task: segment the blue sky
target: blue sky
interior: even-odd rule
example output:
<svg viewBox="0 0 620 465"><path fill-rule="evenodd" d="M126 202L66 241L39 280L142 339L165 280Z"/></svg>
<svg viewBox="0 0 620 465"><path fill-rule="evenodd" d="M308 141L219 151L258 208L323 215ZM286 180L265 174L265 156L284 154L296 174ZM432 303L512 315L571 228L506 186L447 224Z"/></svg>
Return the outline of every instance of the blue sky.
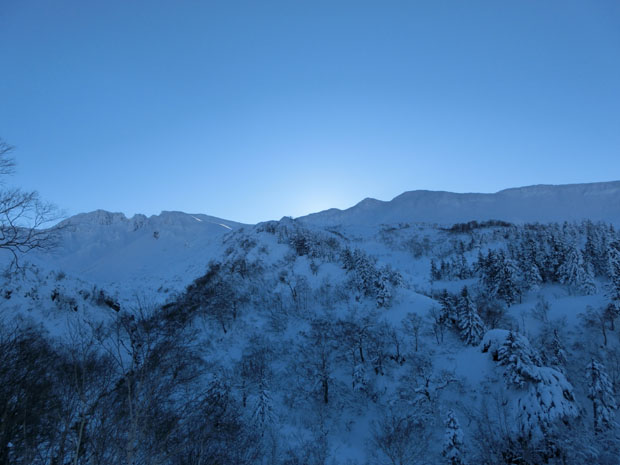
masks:
<svg viewBox="0 0 620 465"><path fill-rule="evenodd" d="M0 3L0 137L17 147L18 172L13 182L37 191L71 214L97 209L154 214L167 209L201 213L247 222L301 215L331 207L347 208L367 196L387 200L407 190L426 189L465 192L491 192L514 186L615 180L620 178L620 1L337 1L51 1L5 0Z"/></svg>

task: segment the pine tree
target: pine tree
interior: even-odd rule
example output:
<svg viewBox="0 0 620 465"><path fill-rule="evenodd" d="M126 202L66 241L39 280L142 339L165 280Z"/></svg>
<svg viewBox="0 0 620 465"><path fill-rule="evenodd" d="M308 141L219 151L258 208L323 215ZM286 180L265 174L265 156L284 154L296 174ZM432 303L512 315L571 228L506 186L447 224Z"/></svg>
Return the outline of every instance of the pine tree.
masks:
<svg viewBox="0 0 620 465"><path fill-rule="evenodd" d="M496 296L499 286L498 271L498 261L497 254L493 250L489 250L486 257L480 266L481 272L481 281L485 288L487 293L492 297Z"/></svg>
<svg viewBox="0 0 620 465"><path fill-rule="evenodd" d="M587 264L591 265L595 272L597 271L598 253L597 241L597 237L595 229L593 224L588 220L586 223L586 241L583 252L583 256L584 260Z"/></svg>
<svg viewBox="0 0 620 465"><path fill-rule="evenodd" d="M509 306L516 302L516 299L519 294L519 291L517 283L519 281L517 267L511 259L506 258L503 251L498 254L497 295L500 299L504 300L508 306Z"/></svg>
<svg viewBox="0 0 620 465"><path fill-rule="evenodd" d="M616 306L620 306L620 242L614 242L609 248L608 255L609 253L609 271L610 275L609 292L609 297Z"/></svg>
<svg viewBox="0 0 620 465"><path fill-rule="evenodd" d="M549 250L545 262L545 274L548 281L559 281L559 275L558 271L564 260L566 253L566 247L564 243L560 238L560 231L549 231L547 239L549 246Z"/></svg>
<svg viewBox="0 0 620 465"><path fill-rule="evenodd" d="M610 381L603 365L592 359L586 369L586 378L588 386L588 398L592 401L594 428L597 433L601 432L613 426L613 412L617 407L614 396L613 387Z"/></svg>
<svg viewBox="0 0 620 465"><path fill-rule="evenodd" d="M531 347L529 343L526 339L511 331L505 341L498 349L498 362L502 365L506 367L504 375L508 384L521 388L525 386L527 382L533 382L538 381L537 367L541 366L541 361Z"/></svg>
<svg viewBox="0 0 620 465"><path fill-rule="evenodd" d="M259 384L257 397L254 409L253 418L260 429L262 435L265 427L273 423L274 421L273 404L271 394L266 385L265 381L261 379Z"/></svg>
<svg viewBox="0 0 620 465"><path fill-rule="evenodd" d="M441 307L441 319L447 323L453 325L457 325L458 320L456 306L455 307L453 296L450 295L445 288L439 298L439 300Z"/></svg>
<svg viewBox="0 0 620 465"><path fill-rule="evenodd" d="M557 274L560 282L569 286L573 289L585 294L592 294L596 292L596 286L592 274L584 261L581 253L577 247L574 245L568 248L568 252L564 261L558 269Z"/></svg>
<svg viewBox="0 0 620 465"><path fill-rule="evenodd" d="M392 298L391 288L388 275L383 269L378 274L375 282L376 296L376 301L377 307L389 307L391 302Z"/></svg>
<svg viewBox="0 0 620 465"><path fill-rule="evenodd" d="M445 424L446 427L444 440L442 454L446 459L447 464L452 465L463 465L464 463L463 457L464 453L464 447L463 434L459 424L453 411L449 411Z"/></svg>
<svg viewBox="0 0 620 465"><path fill-rule="evenodd" d="M464 253L460 253L458 257L456 258L455 263L457 277L460 279L466 279L470 277L471 273L469 266L465 257Z"/></svg>
<svg viewBox="0 0 620 465"><path fill-rule="evenodd" d="M529 262L526 269L523 271L524 282L528 290L535 291L539 290L542 283L542 278L538 266L533 262Z"/></svg>
<svg viewBox="0 0 620 465"><path fill-rule="evenodd" d="M553 329L553 337L551 341L549 353L548 357L549 359L549 365L553 366L563 372L563 368L567 361L566 353L557 329Z"/></svg>
<svg viewBox="0 0 620 465"><path fill-rule="evenodd" d="M458 325L461 332L461 336L467 345L477 345L484 334L484 325L469 295L467 287L464 287L462 291L457 310L458 310Z"/></svg>

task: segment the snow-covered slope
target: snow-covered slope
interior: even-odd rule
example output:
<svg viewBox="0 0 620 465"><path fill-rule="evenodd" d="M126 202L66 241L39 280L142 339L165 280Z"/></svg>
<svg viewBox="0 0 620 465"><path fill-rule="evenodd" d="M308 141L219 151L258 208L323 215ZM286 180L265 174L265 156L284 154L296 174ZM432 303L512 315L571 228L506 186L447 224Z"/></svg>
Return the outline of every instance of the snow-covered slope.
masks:
<svg viewBox="0 0 620 465"><path fill-rule="evenodd" d="M620 268L620 234L606 223L525 226L494 224L448 229L426 224L372 224L381 210L418 195L411 192L392 202L365 201L357 211L357 222L334 228L286 218L247 226L201 215L167 212L148 218L99 211L70 218L64 225L61 247L53 253L28 256L36 266L26 272L0 274L0 342L10 328L23 328L26 345L49 340L53 357L39 360L80 360L86 346L95 361L88 383L89 421L84 421L85 435L72 426L81 420L62 363L49 366L69 419L59 426L73 442L76 457L94 457L100 449L112 459L96 463L123 463L128 449L144 463L188 463L208 452L204 463L239 464L317 464L445 463L447 417L462 436L451 452L465 458L460 463L517 464L513 457L531 457L517 463L616 464L620 445L616 427L620 350L617 328L619 313L611 302ZM505 198L544 197L550 206L554 197L541 188L504 191ZM18 458L30 443L21 439L24 429L16 422L9 453ZM57 435L33 443L61 451ZM603 401L594 411L590 390L596 381ZM12 373L5 370L0 385L15 390ZM577 193L555 201L565 212ZM600 373L592 384L584 375L588 365ZM143 412L131 423L126 402ZM40 410L56 426L58 413ZM30 371L27 380L35 386L40 372ZM44 458L14 463L57 463Z"/></svg>
<svg viewBox="0 0 620 465"><path fill-rule="evenodd" d="M387 202L368 198L347 210L331 209L300 218L304 223L319 225L353 225L376 224L409 223L419 222L445 224L496 219L518 223L576 221L586 219L605 221L620 224L620 181L597 183L560 185L541 185L508 189L492 194L468 193L457 193L421 190L406 192Z"/></svg>
<svg viewBox="0 0 620 465"><path fill-rule="evenodd" d="M51 253L41 253L28 256L28 260L42 268L60 271L123 293L124 288L133 292L141 290L152 290L148 286L181 288L203 272L211 256L219 250L222 236L242 226L242 224L205 215L166 211L150 217L139 215L128 218L123 214L99 210L94 212L76 215L63 222L60 246Z"/></svg>

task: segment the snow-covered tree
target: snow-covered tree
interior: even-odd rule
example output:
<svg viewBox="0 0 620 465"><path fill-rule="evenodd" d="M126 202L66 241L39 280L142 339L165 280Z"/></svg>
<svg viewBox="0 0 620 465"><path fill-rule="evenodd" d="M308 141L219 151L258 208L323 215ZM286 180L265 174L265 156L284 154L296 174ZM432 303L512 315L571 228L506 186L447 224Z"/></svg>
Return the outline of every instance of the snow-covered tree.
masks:
<svg viewBox="0 0 620 465"><path fill-rule="evenodd" d="M254 405L253 418L262 433L264 432L264 428L274 423L273 401L272 400L271 393L266 384L264 379L260 380L258 391Z"/></svg>
<svg viewBox="0 0 620 465"><path fill-rule="evenodd" d="M446 458L446 462L450 465L463 465L464 463L463 457L464 453L464 447L463 434L457 419L453 411L451 409L448 413L445 425L445 434L442 452L442 456Z"/></svg>
<svg viewBox="0 0 620 465"><path fill-rule="evenodd" d="M469 295L467 287L464 287L459 300L458 311L458 323L462 339L469 345L477 345L480 341L484 333L484 325Z"/></svg>
<svg viewBox="0 0 620 465"><path fill-rule="evenodd" d="M512 259L505 257L504 253L500 252L498 256L498 273L497 277L498 281L497 294L498 298L504 300L508 306L509 306L515 303L520 293L518 284L520 280L518 268Z"/></svg>
<svg viewBox="0 0 620 465"><path fill-rule="evenodd" d="M588 387L588 397L592 402L594 428L596 432L601 432L612 427L614 423L614 411L617 407L615 400L612 383L610 381L603 364L593 359L592 358L586 369L586 379Z"/></svg>
<svg viewBox="0 0 620 465"><path fill-rule="evenodd" d="M441 319L450 325L457 325L458 321L458 313L457 309L458 305L458 300L455 296L451 295L445 288L439 297L439 302L441 306L440 315Z"/></svg>
<svg viewBox="0 0 620 465"><path fill-rule="evenodd" d="M578 416L579 411L576 404L572 386L561 372L553 368L542 366L540 359L525 337L510 331L495 329L486 333L481 345L483 352L489 352L498 363L504 367L504 376L510 394L504 399L507 410L506 427L513 437L530 441L543 439L546 431L559 421L568 422Z"/></svg>
<svg viewBox="0 0 620 465"><path fill-rule="evenodd" d="M560 282L569 286L573 289L584 294L592 294L596 292L596 286L594 282L593 276L579 249L575 245L568 247L568 252L563 263L559 267L557 272L558 278Z"/></svg>
<svg viewBox="0 0 620 465"><path fill-rule="evenodd" d="M536 263L532 261L528 261L526 267L522 272L523 277L523 281L526 289L533 291L538 291L542 283L542 277L539 269Z"/></svg>
<svg viewBox="0 0 620 465"><path fill-rule="evenodd" d="M522 388L529 382L538 381L538 372L537 367L541 366L541 362L538 356L525 338L511 331L504 342L498 349L497 354L498 362L505 367L504 377L509 385Z"/></svg>
<svg viewBox="0 0 620 465"><path fill-rule="evenodd" d="M503 250L497 252L490 250L483 262L480 268L482 272L481 280L487 294L492 297L496 297L506 302L509 306L515 303L520 293L519 286L519 282L521 281L519 269L514 261L506 256Z"/></svg>
<svg viewBox="0 0 620 465"><path fill-rule="evenodd" d="M609 248L608 254L609 256L609 266L610 280L608 292L610 298L616 305L620 306L620 242L614 242Z"/></svg>

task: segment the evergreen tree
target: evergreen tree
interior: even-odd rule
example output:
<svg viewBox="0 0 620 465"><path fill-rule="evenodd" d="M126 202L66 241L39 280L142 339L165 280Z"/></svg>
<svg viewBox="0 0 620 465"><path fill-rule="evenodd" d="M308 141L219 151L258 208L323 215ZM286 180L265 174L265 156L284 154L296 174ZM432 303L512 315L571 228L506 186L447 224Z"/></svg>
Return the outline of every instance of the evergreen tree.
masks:
<svg viewBox="0 0 620 465"><path fill-rule="evenodd" d="M389 280L389 276L385 270L380 270L377 277L375 282L376 294L376 301L377 307L389 307L392 299L391 286Z"/></svg>
<svg viewBox="0 0 620 465"><path fill-rule="evenodd" d="M563 263L560 266L557 271L558 279L561 283L569 286L573 289L585 294L592 294L596 292L596 286L592 274L584 261L581 253L577 247L573 245L568 248L568 252Z"/></svg>
<svg viewBox="0 0 620 465"><path fill-rule="evenodd" d="M506 258L502 250L498 255L497 270L497 296L505 302L509 306L516 302L517 296L520 294L518 286L518 271L514 262L510 259Z"/></svg>
<svg viewBox="0 0 620 465"><path fill-rule="evenodd" d="M453 296L449 294L447 290L444 289L439 299L441 307L441 319L445 321L454 326L458 324L457 304L455 304Z"/></svg>
<svg viewBox="0 0 620 465"><path fill-rule="evenodd" d="M566 247L560 236L560 231L548 231L547 241L549 245L549 251L545 260L545 275L546 280L555 282L559 281L559 275L558 271L564 260L566 253Z"/></svg>
<svg viewBox="0 0 620 465"><path fill-rule="evenodd" d="M598 256L597 237L595 228L591 221L586 221L586 241L583 252L583 257L585 262L591 266L593 270L597 271L597 260Z"/></svg>
<svg viewBox="0 0 620 465"><path fill-rule="evenodd" d="M264 428L274 423L273 403L270 392L267 387L263 379L261 379L254 409L253 418L260 430L262 436L264 433Z"/></svg>
<svg viewBox="0 0 620 465"><path fill-rule="evenodd" d="M609 248L608 254L609 258L609 271L610 275L609 292L609 297L616 306L620 306L620 242L614 242Z"/></svg>
<svg viewBox="0 0 620 465"><path fill-rule="evenodd" d="M548 356L548 365L554 367L560 371L562 371L567 361L566 353L557 329L554 329L552 338L550 344Z"/></svg>
<svg viewBox="0 0 620 465"><path fill-rule="evenodd" d="M467 345L477 345L484 334L484 325L469 295L467 287L464 287L461 294L458 307L458 324L461 336Z"/></svg>
<svg viewBox="0 0 620 465"><path fill-rule="evenodd" d="M463 457L464 453L464 447L463 434L459 424L453 411L451 409L448 414L445 424L446 427L444 440L442 454L446 459L446 463L450 465L463 465L464 463Z"/></svg>
<svg viewBox="0 0 620 465"><path fill-rule="evenodd" d="M527 268L524 269L523 274L523 278L526 289L533 291L539 290L542 283L542 277L539 269L537 265L532 260L527 263Z"/></svg>
<svg viewBox="0 0 620 465"><path fill-rule="evenodd" d="M465 257L463 253L460 253L456 259L454 264L455 266L455 272L456 276L460 279L466 279L470 277L471 273L469 266Z"/></svg>
<svg viewBox="0 0 620 465"><path fill-rule="evenodd" d="M498 265L498 261L496 253L492 250L489 250L486 257L479 267L481 271L481 281L488 295L495 297L497 295L497 291L499 287L498 272L499 274Z"/></svg>
<svg viewBox="0 0 620 465"><path fill-rule="evenodd" d="M505 367L504 375L508 384L521 388L525 386L527 382L534 382L538 381L538 373L536 367L541 366L541 361L526 339L511 331L505 341L498 349L498 362Z"/></svg>
<svg viewBox="0 0 620 465"><path fill-rule="evenodd" d="M588 398L592 401L594 426L595 432L599 433L613 426L613 411L617 408L614 396L613 387L610 381L603 365L592 359L586 369L586 378L588 386Z"/></svg>

